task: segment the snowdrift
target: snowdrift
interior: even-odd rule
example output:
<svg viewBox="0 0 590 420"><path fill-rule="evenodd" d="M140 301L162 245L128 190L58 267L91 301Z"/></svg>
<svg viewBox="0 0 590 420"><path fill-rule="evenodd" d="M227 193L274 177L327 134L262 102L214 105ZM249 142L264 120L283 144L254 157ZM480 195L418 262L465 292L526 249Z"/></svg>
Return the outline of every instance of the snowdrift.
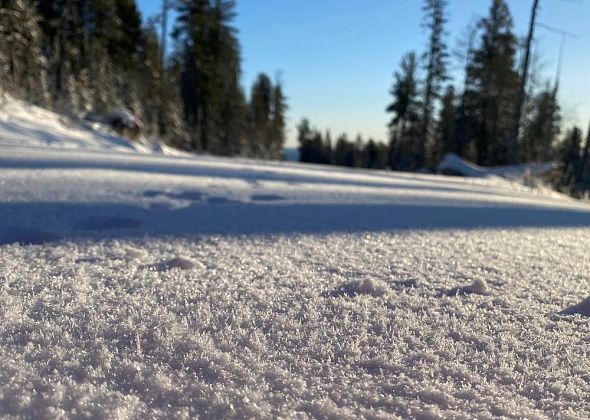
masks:
<svg viewBox="0 0 590 420"><path fill-rule="evenodd" d="M188 156L188 153L176 150L166 145L140 137L135 142L120 136L107 126L96 122L79 120L52 112L6 95L0 98L0 146L37 147L43 147L104 151L113 151L127 153L178 155Z"/></svg>
<svg viewBox="0 0 590 420"><path fill-rule="evenodd" d="M487 177L496 176L513 179L521 179L528 176L540 176L548 173L560 167L561 162L532 163L494 167L485 167L479 166L464 159L453 153L446 153L437 167L437 173L452 175L460 175L470 177Z"/></svg>

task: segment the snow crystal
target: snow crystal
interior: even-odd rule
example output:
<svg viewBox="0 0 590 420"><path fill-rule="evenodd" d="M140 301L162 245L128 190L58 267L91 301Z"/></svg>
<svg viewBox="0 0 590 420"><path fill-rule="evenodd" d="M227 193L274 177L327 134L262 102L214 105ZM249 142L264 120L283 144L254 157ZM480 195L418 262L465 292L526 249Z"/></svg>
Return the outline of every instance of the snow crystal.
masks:
<svg viewBox="0 0 590 420"><path fill-rule="evenodd" d="M488 286L487 282L483 279L478 278L473 280L472 284L468 285L462 289L467 293L471 293L484 295L488 295L490 292L489 286Z"/></svg>
<svg viewBox="0 0 590 420"><path fill-rule="evenodd" d="M382 281L374 279L364 278L366 279L355 280L343 285L330 294L333 296L343 295L352 297L358 295L369 295L375 297L380 297L385 295L388 293L389 289L388 285Z"/></svg>
<svg viewBox="0 0 590 420"><path fill-rule="evenodd" d="M132 259L140 259L144 258L148 256L148 252L146 250L137 248L131 246L127 246L124 250L126 257Z"/></svg>
<svg viewBox="0 0 590 420"><path fill-rule="evenodd" d="M480 278L476 278L470 285L460 287L456 287L447 291L445 294L451 296L470 294L488 295L491 293L488 285L485 280Z"/></svg>

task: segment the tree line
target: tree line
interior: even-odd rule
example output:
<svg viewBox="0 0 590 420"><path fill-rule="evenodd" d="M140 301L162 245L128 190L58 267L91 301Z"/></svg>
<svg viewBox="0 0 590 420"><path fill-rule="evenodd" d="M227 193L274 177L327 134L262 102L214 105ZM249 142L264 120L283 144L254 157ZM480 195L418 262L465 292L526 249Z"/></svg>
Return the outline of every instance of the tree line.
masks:
<svg viewBox="0 0 590 420"><path fill-rule="evenodd" d="M151 18L144 25L135 0L0 0L0 90L42 106L74 116L82 116L88 112L105 113L118 108L128 109L141 121L144 133L184 149L207 153L277 159L281 157L285 136L285 118L287 103L280 80L274 80L261 72L246 95L241 83L241 54L237 31L232 25L235 14L235 2L231 0L163 0L163 16ZM168 8L174 8L176 17L172 30L173 46L170 52L166 51L166 35L162 36L161 20L167 18Z"/></svg>
<svg viewBox="0 0 590 420"><path fill-rule="evenodd" d="M387 144L373 141L363 142L360 136L351 142L343 134L333 146L328 135L322 137L320 132L309 129L309 123L306 119L300 124L298 137L301 161L408 171L433 171L445 153L454 153L479 165L488 166L555 160L563 162L561 173L554 174L551 180L557 188L579 196L590 192L590 164L589 160L590 132L584 140L581 129L573 127L564 132L558 100L559 84L543 81L535 71L527 81L522 116L519 120L522 127L511 157L511 136L514 132L516 107L518 103L522 75L519 69L523 53L519 38L514 34L512 16L505 0L492 0L487 16L482 17L468 32L462 50L457 52L463 68L463 81L453 81L450 75L451 54L447 42L447 0L425 0L423 4L423 27L427 37L426 48L420 55L412 50L402 57L390 91L392 100L385 110L391 115L388 125L389 136Z"/></svg>

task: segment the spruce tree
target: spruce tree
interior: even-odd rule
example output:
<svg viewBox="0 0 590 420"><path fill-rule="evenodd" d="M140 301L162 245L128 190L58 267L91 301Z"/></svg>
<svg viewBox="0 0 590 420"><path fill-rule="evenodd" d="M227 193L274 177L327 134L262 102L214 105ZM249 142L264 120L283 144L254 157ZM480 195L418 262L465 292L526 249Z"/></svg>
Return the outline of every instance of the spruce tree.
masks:
<svg viewBox="0 0 590 420"><path fill-rule="evenodd" d="M177 43L177 58L180 64L182 95L187 123L191 133L193 146L196 150L218 152L228 126L227 124L238 125L240 121L224 121L224 116L235 115L228 112L227 103L239 96L240 60L239 46L234 29L231 25L234 15L235 2L228 0L216 0L212 2L205 0L179 0L177 8L178 16L174 32ZM236 118L240 117L235 113Z"/></svg>
<svg viewBox="0 0 590 420"><path fill-rule="evenodd" d="M441 106L436 124L436 130L435 139L431 148L430 163L430 167L435 167L441 159L445 153L452 153L461 154L460 146L457 143L457 139L455 131L456 110L455 101L456 100L455 89L451 84L446 89L441 101Z"/></svg>
<svg viewBox="0 0 590 420"><path fill-rule="evenodd" d="M590 190L590 126L586 136L584 147L582 151L579 163L576 169L575 180L577 189L586 191Z"/></svg>
<svg viewBox="0 0 590 420"><path fill-rule="evenodd" d="M35 102L41 105L46 105L48 100L46 78L46 69L44 57L42 53L42 33L39 24L39 17L33 5L27 0L7 0L0 2L0 33L2 40L0 44L0 58L3 71L2 84L5 90L27 100Z"/></svg>
<svg viewBox="0 0 590 420"><path fill-rule="evenodd" d="M300 161L309 163L313 162L313 157L314 153L313 148L313 132L310 126L310 121L304 117L298 125L297 128L298 135L297 140L299 144L299 151Z"/></svg>
<svg viewBox="0 0 590 420"><path fill-rule="evenodd" d="M477 163L483 165L499 165L507 163L507 141L513 125L513 113L518 87L519 76L515 69L515 58L517 42L512 30L513 24L509 10L504 0L493 0L488 16L482 19L479 24L482 29L480 44L475 50L468 67L468 78L469 84L466 88L466 94L465 106L472 107L466 112L474 118L472 124L477 156Z"/></svg>
<svg viewBox="0 0 590 420"><path fill-rule="evenodd" d="M250 153L253 157L262 158L266 157L270 150L272 141L271 135L271 115L273 88L271 80L265 73L259 74L252 87L250 100L249 113L249 131Z"/></svg>
<svg viewBox="0 0 590 420"><path fill-rule="evenodd" d="M425 62L424 69L426 74L422 93L420 139L418 145L418 149L416 166L420 167L424 165L427 153L427 147L430 143L431 139L431 127L433 120L433 113L441 92L442 84L447 78L447 70L446 70L448 58L447 46L444 40L445 33L444 28L446 21L445 10L447 6L447 0L426 0L423 9L425 14L423 25L429 32L429 38L427 50L422 57Z"/></svg>
<svg viewBox="0 0 590 420"><path fill-rule="evenodd" d="M577 127L573 127L567 134L561 146L558 150L558 154L563 164L562 169L562 175L558 186L567 190L569 190L574 182L581 162L581 156L582 130Z"/></svg>
<svg viewBox="0 0 590 420"><path fill-rule="evenodd" d="M287 104L280 81L276 81L272 91L270 129L271 144L269 152L269 158L274 159L279 159L281 156L285 141L286 141L286 112L288 108Z"/></svg>
<svg viewBox="0 0 590 420"><path fill-rule="evenodd" d="M416 81L417 62L415 53L411 52L405 55L400 64L400 70L395 73L395 79L393 87L390 92L393 97L393 102L387 107L386 111L393 114L392 118L388 125L390 132L390 165L391 169L408 170L416 170L420 159L421 148L419 134L419 109L417 79Z"/></svg>
<svg viewBox="0 0 590 420"><path fill-rule="evenodd" d="M334 151L334 163L337 165L352 167L354 166L354 145L348 138L347 134L344 133L339 136L336 141L336 145Z"/></svg>
<svg viewBox="0 0 590 420"><path fill-rule="evenodd" d="M559 106L556 99L556 93L554 89L548 87L533 98L531 117L524 125L522 140L520 146L520 160L527 162L534 161L546 161L553 158L553 147L560 132L560 119Z"/></svg>

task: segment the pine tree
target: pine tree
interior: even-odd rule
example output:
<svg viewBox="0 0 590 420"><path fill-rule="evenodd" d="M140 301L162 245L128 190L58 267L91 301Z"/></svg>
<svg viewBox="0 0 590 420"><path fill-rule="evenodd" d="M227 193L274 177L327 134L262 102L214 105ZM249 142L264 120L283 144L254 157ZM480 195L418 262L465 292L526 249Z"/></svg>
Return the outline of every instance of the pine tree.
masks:
<svg viewBox="0 0 590 420"><path fill-rule="evenodd" d="M353 151L354 155L353 160L354 161L353 166L360 168L367 166L365 159L364 148L364 142L362 138L361 134L357 134L353 146Z"/></svg>
<svg viewBox="0 0 590 420"><path fill-rule="evenodd" d="M583 132L577 127L570 130L561 146L558 150L558 154L563 164L562 169L562 175L558 187L569 189L575 181L575 177L578 171L578 168L581 162L581 145Z"/></svg>
<svg viewBox="0 0 590 420"><path fill-rule="evenodd" d="M6 69L6 73L2 72L2 84L5 90L23 98L45 106L48 100L46 78L46 62L42 53L42 34L39 24L39 16L31 3L27 0L5 0L0 3L0 33L2 40L0 47L0 69Z"/></svg>
<svg viewBox="0 0 590 420"><path fill-rule="evenodd" d="M269 158L274 159L279 159L281 155L286 139L286 118L287 104L280 81L277 81L273 87L272 92L270 128L271 145L269 152Z"/></svg>
<svg viewBox="0 0 590 420"><path fill-rule="evenodd" d="M336 145L334 151L334 163L337 165L352 167L354 166L354 144L348 140L347 134L341 134L336 141Z"/></svg>
<svg viewBox="0 0 590 420"><path fill-rule="evenodd" d="M174 33L177 43L177 57L182 70L181 77L182 95L187 123L193 138L193 147L197 150L219 152L228 124L239 125L239 121L224 121L224 116L235 115L238 119L239 113L228 112L227 102L239 97L240 58L238 41L235 35L235 30L230 24L234 17L235 2L228 0L216 0L212 3L206 0L179 0L177 10L178 16Z"/></svg>
<svg viewBox="0 0 590 420"><path fill-rule="evenodd" d="M533 99L531 117L524 126L522 141L520 146L521 158L524 162L537 161L546 161L553 158L553 147L560 132L560 121L559 106L557 103L555 89L547 88Z"/></svg>
<svg viewBox="0 0 590 420"><path fill-rule="evenodd" d="M265 74L260 73L252 86L249 110L249 124L250 128L249 133L250 149L252 157L265 158L269 152L272 143L271 134L271 115L273 87L271 79Z"/></svg>
<svg viewBox="0 0 590 420"><path fill-rule="evenodd" d="M416 166L421 167L425 162L427 153L426 149L431 140L430 132L433 118L433 114L436 103L440 96L442 84L448 77L446 68L448 59L447 46L444 40L444 26L446 22L445 10L447 6L447 0L426 0L423 9L425 14L423 25L429 32L429 37L428 48L422 57L425 61L424 69L426 73L422 95L420 138Z"/></svg>
<svg viewBox="0 0 590 420"><path fill-rule="evenodd" d="M417 65L416 56L413 52L405 55L400 64L400 71L396 72L393 88L390 92L394 99L392 103L387 107L386 111L394 115L388 125L390 131L390 165L391 169L408 170L416 170L419 162L419 156L421 152L419 133L419 104L417 99L418 91L416 77Z"/></svg>
<svg viewBox="0 0 590 420"><path fill-rule="evenodd" d="M455 52L464 62L464 77L462 91L459 96L454 123L454 133L453 138L454 147L453 151L458 155L472 161L476 161L476 154L473 146L474 134L476 131L476 112L474 100L474 96L468 90L473 84L470 68L474 53L474 46L480 25L469 25L466 29L464 33L465 38L460 41L461 48L465 48L465 52Z"/></svg>
<svg viewBox="0 0 590 420"><path fill-rule="evenodd" d="M310 121L304 117L297 127L298 136L297 140L299 144L299 151L300 161L309 163L314 162L313 137L313 132L310 126Z"/></svg>
<svg viewBox="0 0 590 420"><path fill-rule="evenodd" d="M485 165L498 165L507 163L507 141L513 126L513 106L515 102L518 89L519 76L515 69L515 58L517 41L512 31L512 19L508 8L504 0L493 0L488 16L482 19L479 24L483 31L480 44L475 50L468 68L468 76L469 84L466 88L466 94L465 107L472 107L466 112L474 118L473 125L478 164Z"/></svg>
<svg viewBox="0 0 590 420"><path fill-rule="evenodd" d="M329 164L333 164L333 155L332 138L330 130L327 130L324 136L323 151L324 157L324 161L323 163Z"/></svg>
<svg viewBox="0 0 590 420"><path fill-rule="evenodd" d="M586 191L590 190L590 128L589 128L586 136L585 143L584 147L582 151L579 163L576 169L575 180L577 189Z"/></svg>
<svg viewBox="0 0 590 420"><path fill-rule="evenodd" d="M285 117L287 106L280 82L278 82L274 85L269 77L261 72L252 87L249 109L248 151L250 149L249 155L260 158L271 159L280 159L286 135L285 132L286 128Z"/></svg>
<svg viewBox="0 0 590 420"><path fill-rule="evenodd" d="M455 88L450 84L446 89L445 93L441 101L441 106L437 121L435 139L431 149L430 162L431 167L436 166L444 154L449 153L461 153L460 147L457 143L457 138L455 132L456 109L455 102Z"/></svg>
<svg viewBox="0 0 590 420"><path fill-rule="evenodd" d="M378 169L378 152L377 145L373 139L369 139L365 146L364 151L364 158L365 164L367 168Z"/></svg>

